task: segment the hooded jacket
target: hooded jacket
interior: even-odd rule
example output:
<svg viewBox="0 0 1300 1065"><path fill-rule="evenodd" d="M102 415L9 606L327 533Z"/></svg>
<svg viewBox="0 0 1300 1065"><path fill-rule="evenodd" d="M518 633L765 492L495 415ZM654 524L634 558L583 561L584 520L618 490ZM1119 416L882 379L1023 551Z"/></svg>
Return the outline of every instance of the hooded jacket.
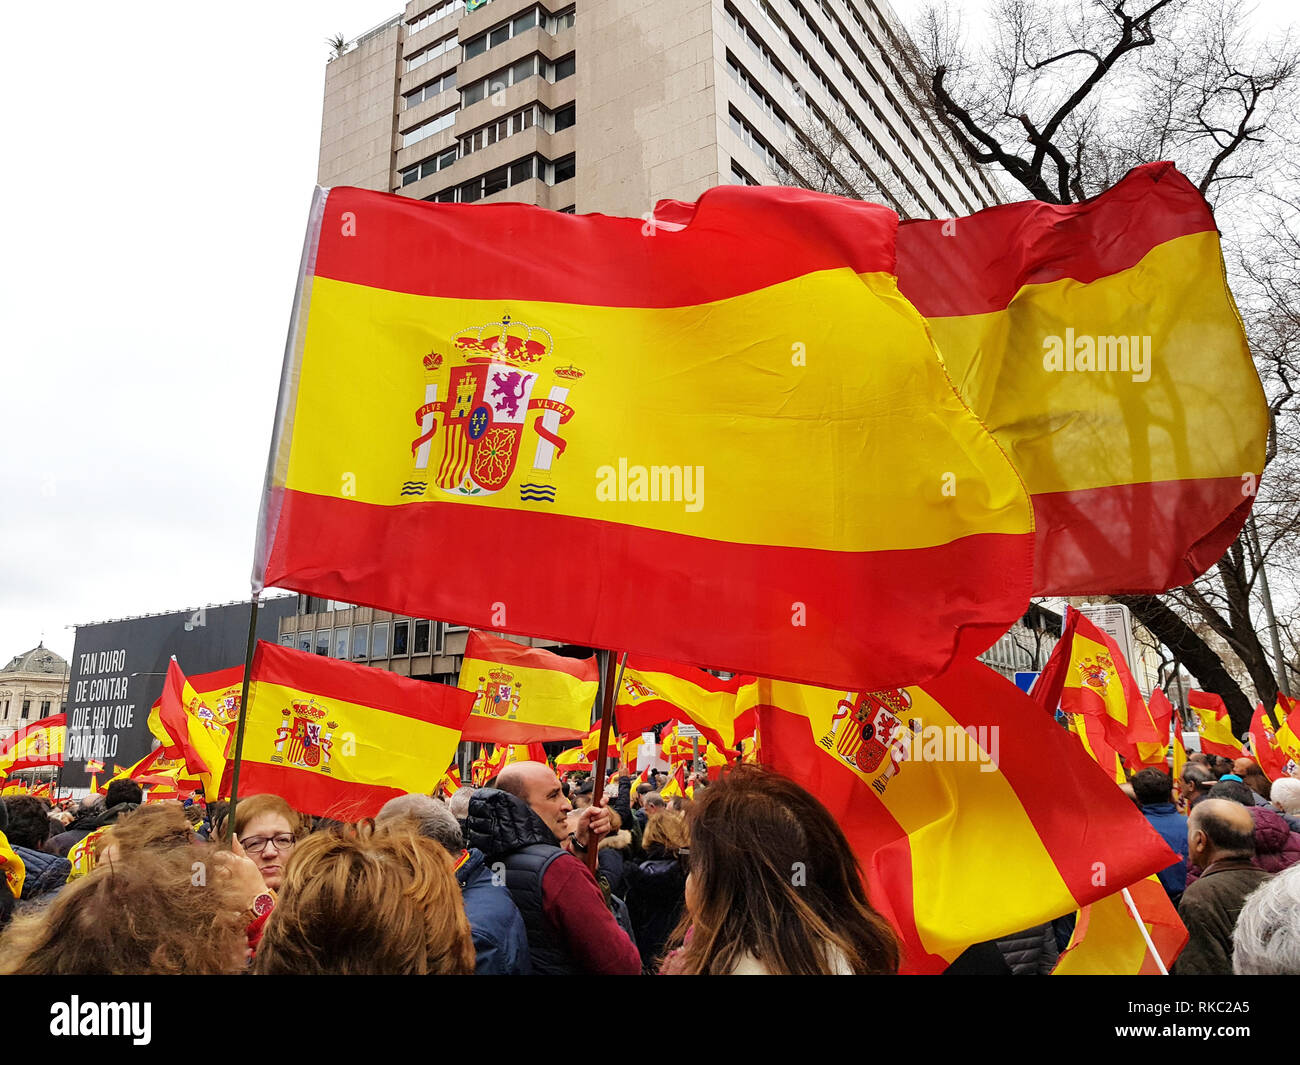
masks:
<svg viewBox="0 0 1300 1065"><path fill-rule="evenodd" d="M528 975L533 971L524 921L503 880L494 875L481 851L470 848L466 862L456 872L476 952L476 975Z"/></svg>

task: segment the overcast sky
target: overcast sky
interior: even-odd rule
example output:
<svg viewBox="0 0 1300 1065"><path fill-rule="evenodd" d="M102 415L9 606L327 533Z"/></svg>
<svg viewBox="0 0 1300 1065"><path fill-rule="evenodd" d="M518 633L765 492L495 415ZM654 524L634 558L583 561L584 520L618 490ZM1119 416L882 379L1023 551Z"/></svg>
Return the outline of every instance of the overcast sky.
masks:
<svg viewBox="0 0 1300 1065"><path fill-rule="evenodd" d="M5 159L0 175L4 220L0 276L0 382L0 663L40 641L70 658L74 624L247 598L254 531L296 270L317 161L327 38L340 31L351 38L401 10L400 0L314 0L310 3L4 4L6 52L0 71ZM1286 0L1270 0L1259 8L1262 21L1281 23ZM895 5L906 20L918 5L904 0Z"/></svg>

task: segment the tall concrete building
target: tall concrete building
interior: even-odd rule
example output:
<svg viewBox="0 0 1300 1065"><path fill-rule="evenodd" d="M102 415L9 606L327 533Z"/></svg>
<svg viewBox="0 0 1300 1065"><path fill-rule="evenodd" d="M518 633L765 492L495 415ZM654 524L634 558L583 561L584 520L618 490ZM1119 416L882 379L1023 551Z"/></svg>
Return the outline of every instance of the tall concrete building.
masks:
<svg viewBox="0 0 1300 1065"><path fill-rule="evenodd" d="M808 159L819 158L850 188L871 187L904 215L959 216L999 201L996 186L954 150L935 125L907 105L915 74L905 61L905 32L885 0L544 0L411 0L402 13L347 44L327 64L318 182L325 186L352 185L441 202L521 201L561 211L641 216L662 198L693 200L715 184L793 182L829 187L806 172Z"/></svg>

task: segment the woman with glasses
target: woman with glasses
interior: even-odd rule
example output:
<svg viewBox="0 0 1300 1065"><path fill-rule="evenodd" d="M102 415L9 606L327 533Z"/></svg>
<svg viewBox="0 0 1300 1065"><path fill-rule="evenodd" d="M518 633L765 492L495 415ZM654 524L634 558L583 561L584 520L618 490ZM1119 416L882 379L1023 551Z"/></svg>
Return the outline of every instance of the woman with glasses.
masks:
<svg viewBox="0 0 1300 1065"><path fill-rule="evenodd" d="M285 867L296 843L307 834L307 828L302 817L281 797L271 794L261 794L239 800L236 807L235 836L243 851L257 866L268 889L276 892L282 883Z"/></svg>

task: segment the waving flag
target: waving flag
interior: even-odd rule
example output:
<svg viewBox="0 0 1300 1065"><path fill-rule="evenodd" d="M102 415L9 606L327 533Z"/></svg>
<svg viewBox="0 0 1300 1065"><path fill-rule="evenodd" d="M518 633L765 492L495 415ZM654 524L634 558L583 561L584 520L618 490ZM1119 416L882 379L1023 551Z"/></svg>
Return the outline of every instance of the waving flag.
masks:
<svg viewBox="0 0 1300 1065"><path fill-rule="evenodd" d="M1171 864L1177 858L1120 790L1100 775L1076 742L1017 687L978 662L963 662L925 686L860 693L772 682L760 693L758 710L764 763L798 781L821 800L842 827L863 868L873 904L888 917L904 942L904 972L939 972L969 945L1006 935L1076 910Z"/></svg>
<svg viewBox="0 0 1300 1065"><path fill-rule="evenodd" d="M473 697L457 689L259 641L253 658L239 788L240 797L268 792L280 795L297 810L348 822L375 815L387 800L408 793L432 794L456 751ZM227 764L221 792L229 795L234 760Z"/></svg>
<svg viewBox="0 0 1300 1065"><path fill-rule="evenodd" d="M1158 975L1161 971L1121 891L1082 908L1070 941L1053 970L1053 975ZM1128 893L1167 972L1186 945L1189 934L1156 876L1151 876L1129 886Z"/></svg>
<svg viewBox="0 0 1300 1065"><path fill-rule="evenodd" d="M1173 716L1173 708L1163 690L1154 686L1147 704L1148 713L1158 739L1154 741L1138 741L1137 746L1140 767L1148 767L1168 770L1169 740Z"/></svg>
<svg viewBox="0 0 1300 1065"><path fill-rule="evenodd" d="M1280 696L1276 712L1281 725L1278 731L1274 729L1262 703L1257 704L1249 732L1251 754L1270 780L1292 775L1292 771L1298 767L1294 756L1282 745L1289 742L1294 747L1294 735L1291 730L1289 719L1283 711L1285 696Z"/></svg>
<svg viewBox="0 0 1300 1065"><path fill-rule="evenodd" d="M62 765L66 746L66 714L57 714L36 720L17 729L0 744L0 781L13 772L45 766Z"/></svg>
<svg viewBox="0 0 1300 1065"><path fill-rule="evenodd" d="M201 780L207 802L216 800L226 766L226 750L231 737L231 729L237 718L242 694L243 667L238 667L187 679L174 658L170 661L161 697L149 720L150 728L161 741L166 736L162 749L166 757L183 761L187 775Z"/></svg>
<svg viewBox="0 0 1300 1065"><path fill-rule="evenodd" d="M15 900L20 898L26 873L24 863L12 848L3 832L0 832L0 871L4 876L6 886Z"/></svg>
<svg viewBox="0 0 1300 1065"><path fill-rule="evenodd" d="M1088 740L1104 769L1111 770L1094 737L1119 754L1132 769L1148 764L1155 748L1167 739L1167 727L1163 737L1155 725L1117 642L1073 607L1067 606L1062 635L1033 689L1033 698L1048 710L1059 704L1063 712L1094 720L1100 728L1088 724Z"/></svg>
<svg viewBox="0 0 1300 1065"><path fill-rule="evenodd" d="M592 709L600 683L595 655L587 659L570 658L478 632L469 633L459 679L459 688L473 693L473 711L464 731L465 740L504 743L545 742L584 738L590 729Z"/></svg>
<svg viewBox="0 0 1300 1065"><path fill-rule="evenodd" d="M1217 561L1244 525L1264 463L1268 416L1264 394L1225 275L1214 218L1202 195L1171 163L1139 165L1107 192L1081 203L1057 205L1033 201L998 206L956 221L914 220L901 225L898 240L898 288L924 315L962 395L1005 448L1033 494L1037 537L1033 594L1052 595L1162 591L1189 583Z"/></svg>
<svg viewBox="0 0 1300 1065"><path fill-rule="evenodd" d="M739 697L742 688L755 682L753 677L737 676L725 681L697 668L640 656L629 656L617 696L616 710L620 731L640 732L671 719L687 719L711 742L725 749L734 749L737 739L753 732L753 709L743 710Z"/></svg>
<svg viewBox="0 0 1300 1065"><path fill-rule="evenodd" d="M1201 752L1233 760L1246 756L1243 745L1234 732L1228 711L1222 698L1212 693L1191 689L1188 694L1188 705L1198 713L1199 729Z"/></svg>
<svg viewBox="0 0 1300 1065"><path fill-rule="evenodd" d="M511 631L729 670L861 685L911 681L990 645L1022 613L1029 594L1033 532L1030 500L1008 457L955 391L920 316L898 293L893 275L897 216L883 207L790 188L708 189L687 226L646 226L643 219L567 215L523 205L449 206L350 188L319 191L314 200L263 499L254 583L496 629L504 606Z"/></svg>

